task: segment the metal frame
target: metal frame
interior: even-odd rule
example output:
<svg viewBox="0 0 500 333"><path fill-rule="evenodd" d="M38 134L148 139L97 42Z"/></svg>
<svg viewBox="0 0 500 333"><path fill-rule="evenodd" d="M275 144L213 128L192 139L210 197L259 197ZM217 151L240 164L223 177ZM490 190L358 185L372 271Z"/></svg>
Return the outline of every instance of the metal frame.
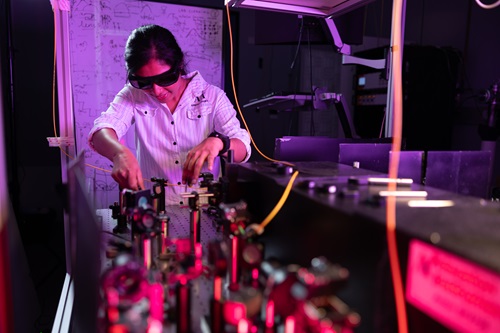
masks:
<svg viewBox="0 0 500 333"><path fill-rule="evenodd" d="M225 0L225 5L238 8L244 8L259 9L282 12L307 15L326 18L327 17L337 16L373 1L374 0Z"/></svg>
<svg viewBox="0 0 500 333"><path fill-rule="evenodd" d="M71 276L67 272L66 274L63 286L56 313L51 333L69 332L73 307L74 296L73 287L73 280Z"/></svg>
<svg viewBox="0 0 500 333"><path fill-rule="evenodd" d="M65 150L66 154L61 150L61 176L63 185L67 183L67 171L68 165L75 154L76 150L74 145L68 145L63 147L63 142L67 142L74 141L74 123L73 100L71 78L69 27L69 1L64 1L52 0L51 3L53 7L55 18L56 59L58 96L59 136L58 140L60 148ZM68 245L69 241L68 216L66 211L64 214L66 253L69 253ZM71 264L67 255L66 262L67 271L71 274Z"/></svg>
<svg viewBox="0 0 500 333"><path fill-rule="evenodd" d="M343 43L332 17L337 16L371 2L373 0L348 0L346 1L334 0L237 0L225 0L225 4L231 7L257 9L314 16L323 18L332 36L337 52L343 54L342 64L358 64L380 69L386 68L388 72L389 78L386 113L385 130L386 137L391 137L393 134L393 117L394 99L392 86L394 81L399 79L393 77L393 63L389 54L388 59L372 60L368 60L350 56L351 50L349 45ZM406 1L403 1L403 6L400 31L404 32L405 24ZM394 35L394 31L391 31L391 48ZM397 47L403 47L403 44Z"/></svg>
<svg viewBox="0 0 500 333"><path fill-rule="evenodd" d="M58 146L65 150L66 154L61 150L61 176L63 185L68 183L68 176L67 169L72 157L75 156L76 149L74 145L68 145L64 146L64 143L70 142L74 142L74 121L70 58L69 37L69 10L70 5L68 0L50 0L51 4L53 8L54 14L56 53L57 85L58 101L59 133L59 137L54 139L58 141ZM73 280L71 276L71 255L66 255L66 267L67 271L57 310L55 319L53 324L52 333L69 332L74 299L73 284ZM70 254L70 238L69 217L68 212L64 211L65 253Z"/></svg>

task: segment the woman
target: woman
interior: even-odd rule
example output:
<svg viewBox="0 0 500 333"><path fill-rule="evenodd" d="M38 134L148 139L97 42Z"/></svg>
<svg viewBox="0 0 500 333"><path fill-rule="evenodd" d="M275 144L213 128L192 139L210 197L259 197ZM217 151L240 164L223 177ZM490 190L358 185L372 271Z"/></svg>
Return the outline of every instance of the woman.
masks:
<svg viewBox="0 0 500 333"><path fill-rule="evenodd" d="M134 30L128 38L125 51L125 59L128 77L128 82L115 97L109 108L94 121L94 125L89 134L89 143L92 148L113 162L112 178L123 188L136 190L145 188L143 176L150 177L166 178L169 184L178 185L191 185L197 182L201 171L211 171L217 180L220 167L219 156L226 156L228 148L233 150L234 162L246 162L251 154L249 134L240 125L233 106L221 89L206 82L198 71L187 73L184 55L171 31L157 25L145 25ZM137 157L125 146L119 140L134 122ZM183 204L181 194L185 189L178 186L167 186L166 204Z"/></svg>

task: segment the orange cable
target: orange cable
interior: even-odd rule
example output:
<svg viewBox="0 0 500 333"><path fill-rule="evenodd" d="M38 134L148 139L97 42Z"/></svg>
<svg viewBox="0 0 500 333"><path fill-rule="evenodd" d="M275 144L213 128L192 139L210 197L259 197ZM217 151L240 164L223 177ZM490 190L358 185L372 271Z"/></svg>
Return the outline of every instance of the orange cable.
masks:
<svg viewBox="0 0 500 333"><path fill-rule="evenodd" d="M393 115L393 133L392 152L389 163L389 178L393 179L397 178L398 173L402 136L402 75L401 71L402 65L402 50L403 46L402 29L402 0L395 0L393 4L393 12L392 25L393 37L391 48L393 62L392 67ZM396 232L396 196L388 196L386 203L386 229L388 249L390 264L398 322L398 333L408 333L408 324L405 303L404 289L403 285L397 245ZM396 190L396 183L388 183L388 189L393 191Z"/></svg>
<svg viewBox="0 0 500 333"><path fill-rule="evenodd" d="M255 148L261 156L270 161L275 162L279 162L289 166L294 167L295 165L289 162L281 161L276 160L268 157L264 154L259 149L254 141L248 126L246 122L240 107L237 96L234 78L233 43L231 21L229 10L229 6L227 3L225 7L227 16L228 24L229 37L230 47L230 70L233 93L235 99L235 103L239 114L246 129L249 134L252 143ZM262 221L257 228L261 231L259 232L262 233L265 226L267 226L278 213L281 209L286 201L289 195L294 182L300 172L296 170L290 179L281 197L278 202L273 209L263 221Z"/></svg>
<svg viewBox="0 0 500 333"><path fill-rule="evenodd" d="M225 5L228 23L229 36L230 48L230 66L231 78L233 93L235 99L235 103L239 114L246 129L249 134L251 142L259 154L266 159L273 162L278 162L290 166L294 166L292 163L283 161L276 160L269 157L262 153L254 141L248 126L245 120L239 104L235 86L234 76L233 53L233 45L232 30L229 11L229 5L227 4Z"/></svg>
<svg viewBox="0 0 500 333"><path fill-rule="evenodd" d="M52 114L54 137L57 138L58 136L57 132L56 117L55 103L56 89L56 78L57 56L57 27L56 10L53 10L54 14L54 56L53 65L52 98ZM108 173L112 171L102 168L86 163L85 164L86 166ZM60 151L66 155L70 160L75 158L72 156L62 148L62 145L60 141L59 146Z"/></svg>

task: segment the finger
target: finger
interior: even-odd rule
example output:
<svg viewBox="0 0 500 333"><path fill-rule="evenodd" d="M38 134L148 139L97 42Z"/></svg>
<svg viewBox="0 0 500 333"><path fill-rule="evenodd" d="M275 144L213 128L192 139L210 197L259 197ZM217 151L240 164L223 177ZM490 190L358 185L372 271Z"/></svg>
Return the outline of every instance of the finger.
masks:
<svg viewBox="0 0 500 333"><path fill-rule="evenodd" d="M192 170L187 168L187 166L186 165L183 169L182 180L182 184L192 185L191 184L193 179L194 179Z"/></svg>
<svg viewBox="0 0 500 333"><path fill-rule="evenodd" d="M129 184L129 188L135 191L139 190L138 189L138 184L136 176L130 176L128 180Z"/></svg>
<svg viewBox="0 0 500 333"><path fill-rule="evenodd" d="M188 184L191 182L192 176L191 168L189 166L189 160L186 160L186 161L183 166L182 179L182 184Z"/></svg>
<svg viewBox="0 0 500 333"><path fill-rule="evenodd" d="M185 176L183 180L183 184L190 186L194 184L197 178L195 174L192 170L186 170Z"/></svg>
<svg viewBox="0 0 500 333"><path fill-rule="evenodd" d="M118 183L119 186L123 188L127 188L125 183L118 177L116 175L112 174L112 177L115 182Z"/></svg>
<svg viewBox="0 0 500 333"><path fill-rule="evenodd" d="M183 174L185 174L184 180L188 185L192 185L195 181L199 172L200 168L196 172L198 163L203 164L204 160L204 153L197 149L191 151L188 155L183 167Z"/></svg>
<svg viewBox="0 0 500 333"><path fill-rule="evenodd" d="M198 158L196 161L196 162L193 167L192 173L193 175L192 182L194 183L199 177L199 175L205 162L206 162L207 158L210 155L207 153L202 153ZM212 162L213 164L213 159Z"/></svg>
<svg viewBox="0 0 500 333"><path fill-rule="evenodd" d="M209 171L212 171L215 159L217 156L210 153L207 157L206 159L207 163L207 167Z"/></svg>
<svg viewBox="0 0 500 333"><path fill-rule="evenodd" d="M183 168L183 178L182 180L183 184L186 184L190 186L194 183L195 183L195 179L197 179L195 170L196 168L196 164L192 161L189 163L185 163L184 167Z"/></svg>
<svg viewBox="0 0 500 333"><path fill-rule="evenodd" d="M130 188L130 185L128 181L128 174L126 171L120 170L114 170L112 173L112 178L123 188Z"/></svg>

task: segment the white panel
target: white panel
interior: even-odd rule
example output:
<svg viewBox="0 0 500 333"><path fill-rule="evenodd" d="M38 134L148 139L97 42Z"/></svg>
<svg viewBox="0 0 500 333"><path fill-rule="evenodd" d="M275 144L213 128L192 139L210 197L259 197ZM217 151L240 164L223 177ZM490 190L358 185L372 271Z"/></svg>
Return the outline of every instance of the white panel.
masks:
<svg viewBox="0 0 500 333"><path fill-rule="evenodd" d="M78 151L87 150L85 159L88 164L110 171L110 161L89 149L87 142L87 136L96 117L107 108L117 92L122 88L126 81L126 72L123 54L127 38L132 30L144 24L154 23L166 27L173 33L186 56L188 70L199 70L208 82L221 87L223 75L222 54L222 10L142 1L118 0L86 1L72 0L69 25L70 33L73 96L75 117L75 133ZM87 167L87 175L89 182L90 192L95 193L96 208L106 208L118 199L118 185L111 177L110 173L103 170ZM134 148L133 127L125 141L130 148Z"/></svg>

